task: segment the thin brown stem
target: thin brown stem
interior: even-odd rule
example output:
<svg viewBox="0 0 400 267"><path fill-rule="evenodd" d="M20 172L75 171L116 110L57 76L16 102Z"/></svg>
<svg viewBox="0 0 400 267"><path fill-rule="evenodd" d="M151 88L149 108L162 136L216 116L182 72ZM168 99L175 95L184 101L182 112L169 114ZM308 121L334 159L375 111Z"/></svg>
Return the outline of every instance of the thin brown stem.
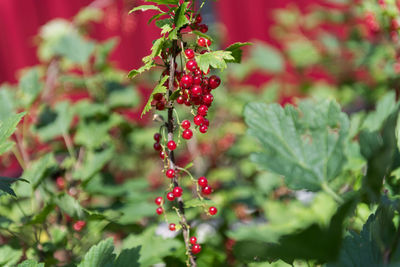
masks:
<svg viewBox="0 0 400 267"><path fill-rule="evenodd" d="M180 222L182 229L185 244L189 259L190 266L197 267L197 264L195 258L192 253L190 248L189 235L189 228L186 217L185 218L184 203L182 197L177 197L178 208L179 212L181 221ZM174 41L171 49L169 67L170 74L169 79L169 96L171 96L173 92L175 75L175 62L178 49L177 41ZM173 140L174 134L174 116L173 118L174 108L171 102L168 109L168 119L167 123L168 137L168 141ZM174 170L176 169L175 162L174 152L169 150L169 168ZM175 187L179 186L178 179L176 175L173 179L174 188Z"/></svg>

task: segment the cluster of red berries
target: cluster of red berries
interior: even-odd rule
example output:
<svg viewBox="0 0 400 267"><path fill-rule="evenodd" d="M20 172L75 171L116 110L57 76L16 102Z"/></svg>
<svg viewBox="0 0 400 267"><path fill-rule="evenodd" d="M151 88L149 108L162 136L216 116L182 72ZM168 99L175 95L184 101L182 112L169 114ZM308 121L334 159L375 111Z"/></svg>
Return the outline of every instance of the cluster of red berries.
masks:
<svg viewBox="0 0 400 267"><path fill-rule="evenodd" d="M197 238L194 236L193 235L190 239L190 242L192 246L191 250L193 254L199 254L197 253L201 252L201 248L200 244L197 243Z"/></svg>

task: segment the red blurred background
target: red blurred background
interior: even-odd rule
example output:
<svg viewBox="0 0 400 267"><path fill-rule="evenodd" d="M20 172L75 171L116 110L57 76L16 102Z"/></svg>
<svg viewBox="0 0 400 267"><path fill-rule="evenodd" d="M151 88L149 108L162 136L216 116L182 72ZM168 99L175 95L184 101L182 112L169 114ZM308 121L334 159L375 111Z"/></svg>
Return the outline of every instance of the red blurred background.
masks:
<svg viewBox="0 0 400 267"><path fill-rule="evenodd" d="M142 57L148 54L152 41L156 38L159 31L155 26L147 27L147 21L152 12L141 13L139 12L134 15L128 15L128 11L135 5L139 5L141 1L133 0L40 0L0 0L0 31L3 35L0 45L0 82L16 82L18 70L24 67L34 65L38 62L34 37L38 33L39 27L54 18L72 18L81 8L90 4L104 6L106 11L103 23L95 25L92 32L93 37L102 40L116 36L120 37L120 42L112 57L117 66L123 69L129 70L140 65ZM219 0L212 5L208 10L210 19L218 21L223 25L225 34L222 43L226 44L240 41L243 42L256 39L273 43L268 30L273 23L272 11L276 8L282 8L292 3L296 4L303 9L319 0L253 0L249 1L239 0Z"/></svg>

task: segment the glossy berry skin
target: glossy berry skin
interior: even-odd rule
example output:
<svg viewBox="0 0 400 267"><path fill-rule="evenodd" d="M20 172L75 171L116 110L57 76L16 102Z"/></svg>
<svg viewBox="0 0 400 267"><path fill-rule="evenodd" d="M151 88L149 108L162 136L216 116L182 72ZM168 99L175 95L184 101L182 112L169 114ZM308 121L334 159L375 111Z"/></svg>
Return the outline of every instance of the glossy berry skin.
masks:
<svg viewBox="0 0 400 267"><path fill-rule="evenodd" d="M210 207L209 210L210 215L214 215L217 214L217 210L218 211L216 207Z"/></svg>
<svg viewBox="0 0 400 267"><path fill-rule="evenodd" d="M156 93L155 95L154 93L153 99L158 101L162 100L163 96L163 94L161 93Z"/></svg>
<svg viewBox="0 0 400 267"><path fill-rule="evenodd" d="M198 107L197 112L198 114L202 116L206 116L208 112L208 107L204 105L202 105Z"/></svg>
<svg viewBox="0 0 400 267"><path fill-rule="evenodd" d="M183 129L189 129L191 125L190 121L189 120L186 120L182 121L181 125Z"/></svg>
<svg viewBox="0 0 400 267"><path fill-rule="evenodd" d="M209 125L209 120L206 118L204 118L203 122L203 126L204 125L208 127Z"/></svg>
<svg viewBox="0 0 400 267"><path fill-rule="evenodd" d="M160 111L165 109L165 103L163 102L157 102L156 107L157 110L161 110Z"/></svg>
<svg viewBox="0 0 400 267"><path fill-rule="evenodd" d="M165 152L161 150L160 150L159 154L160 158L164 160L165 158Z"/></svg>
<svg viewBox="0 0 400 267"><path fill-rule="evenodd" d="M166 175L168 178L172 178L171 179L175 177L175 171L172 169L168 169L166 173Z"/></svg>
<svg viewBox="0 0 400 267"><path fill-rule="evenodd" d="M161 205L163 201L163 198L160 196L156 198L155 201L156 205Z"/></svg>
<svg viewBox="0 0 400 267"><path fill-rule="evenodd" d="M193 72L196 71L198 66L196 61L192 60L190 60L186 63L186 67L188 70Z"/></svg>
<svg viewBox="0 0 400 267"><path fill-rule="evenodd" d="M194 96L200 96L202 93L202 88L200 86L196 85L192 87L190 91L191 95Z"/></svg>
<svg viewBox="0 0 400 267"><path fill-rule="evenodd" d="M176 149L177 145L176 145L175 141L172 140L168 142L167 145L168 149L172 151Z"/></svg>
<svg viewBox="0 0 400 267"><path fill-rule="evenodd" d="M189 129L187 129L183 131L182 136L184 139L188 140L192 138L193 134L193 132Z"/></svg>
<svg viewBox="0 0 400 267"><path fill-rule="evenodd" d="M169 226L169 230L171 231L175 231L176 229L176 225L173 223L172 222Z"/></svg>
<svg viewBox="0 0 400 267"><path fill-rule="evenodd" d="M155 138L153 139L157 142L159 142L161 138L161 134L157 133L155 133L153 138Z"/></svg>
<svg viewBox="0 0 400 267"><path fill-rule="evenodd" d="M211 94L205 94L202 99L204 104L207 105L211 105L214 99L213 95Z"/></svg>
<svg viewBox="0 0 400 267"><path fill-rule="evenodd" d="M211 45L211 41L205 38L201 37L202 38L199 38L197 42L200 47L206 47Z"/></svg>
<svg viewBox="0 0 400 267"><path fill-rule="evenodd" d="M199 244L195 244L192 246L192 250L191 250L193 254L197 254L201 252L201 246Z"/></svg>
<svg viewBox="0 0 400 267"><path fill-rule="evenodd" d="M79 232L85 227L86 223L85 221L79 220L80 221L75 222L73 226L73 229L78 232Z"/></svg>
<svg viewBox="0 0 400 267"><path fill-rule="evenodd" d="M173 192L174 196L177 197L181 197L182 195L182 193L183 191L181 187L175 187L172 192Z"/></svg>
<svg viewBox="0 0 400 267"><path fill-rule="evenodd" d="M193 59L195 55L194 51L191 49L186 49L185 52L186 57L189 59Z"/></svg>
<svg viewBox="0 0 400 267"><path fill-rule="evenodd" d="M156 210L156 212L159 216L160 215L163 213L163 209L160 207L159 206Z"/></svg>
<svg viewBox="0 0 400 267"><path fill-rule="evenodd" d="M194 124L199 126L203 123L204 119L205 118L201 115L196 115L194 118Z"/></svg>
<svg viewBox="0 0 400 267"><path fill-rule="evenodd" d="M193 77L190 75L183 75L180 81L180 84L182 88L186 89L191 87L193 83Z"/></svg>
<svg viewBox="0 0 400 267"><path fill-rule="evenodd" d="M156 151L160 151L162 148L160 144L161 143L156 142L156 144L155 142L153 146Z"/></svg>
<svg viewBox="0 0 400 267"><path fill-rule="evenodd" d="M202 192L204 195L208 195L212 193L212 188L211 187L207 185L208 186L206 186L202 188Z"/></svg>
<svg viewBox="0 0 400 267"><path fill-rule="evenodd" d="M198 30L203 33L207 33L208 31L208 26L204 24L203 24L199 25L199 26Z"/></svg>
<svg viewBox="0 0 400 267"><path fill-rule="evenodd" d="M185 98L183 96L179 96L176 100L177 103L179 104L183 104L185 102Z"/></svg>
<svg viewBox="0 0 400 267"><path fill-rule="evenodd" d="M175 198L174 194L172 193L174 192L168 192L167 194L167 198L169 201L173 201Z"/></svg>
<svg viewBox="0 0 400 267"><path fill-rule="evenodd" d="M200 132L204 134L205 133L208 131L208 127L205 125L201 125L199 129Z"/></svg>
<svg viewBox="0 0 400 267"><path fill-rule="evenodd" d="M66 185L65 181L63 177L58 177L56 180L56 184L58 189L60 190L64 190Z"/></svg>
<svg viewBox="0 0 400 267"><path fill-rule="evenodd" d="M206 177L202 176L204 177L200 177L198 180L198 182L199 186L204 187L208 185L208 179L207 181Z"/></svg>
<svg viewBox="0 0 400 267"><path fill-rule="evenodd" d="M220 86L221 81L219 77L215 75L212 75L209 79L209 86L211 89L215 89Z"/></svg>
<svg viewBox="0 0 400 267"><path fill-rule="evenodd" d="M197 243L197 238L194 236L190 238L190 242L193 246L194 245Z"/></svg>
<svg viewBox="0 0 400 267"><path fill-rule="evenodd" d="M201 85L203 81L201 76L199 75L195 76L193 78L193 84L196 85Z"/></svg>
<svg viewBox="0 0 400 267"><path fill-rule="evenodd" d="M196 15L195 19L195 23L198 24L200 24L202 21L202 17L199 13L198 15Z"/></svg>

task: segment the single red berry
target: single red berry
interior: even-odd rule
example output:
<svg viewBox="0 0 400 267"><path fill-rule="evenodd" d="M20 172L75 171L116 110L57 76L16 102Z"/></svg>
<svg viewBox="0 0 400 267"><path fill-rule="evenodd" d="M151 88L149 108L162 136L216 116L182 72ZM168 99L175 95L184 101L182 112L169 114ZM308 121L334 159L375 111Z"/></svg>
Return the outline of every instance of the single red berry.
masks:
<svg viewBox="0 0 400 267"><path fill-rule="evenodd" d="M160 215L163 213L163 209L160 207L159 206L156 210L156 212L159 216Z"/></svg>
<svg viewBox="0 0 400 267"><path fill-rule="evenodd" d="M198 107L197 112L199 115L206 116L208 111L208 107L204 105L202 105Z"/></svg>
<svg viewBox="0 0 400 267"><path fill-rule="evenodd" d="M206 105L211 105L214 99L212 94L206 94L204 95L203 96L203 103Z"/></svg>
<svg viewBox="0 0 400 267"><path fill-rule="evenodd" d="M186 89L191 87L193 82L193 77L190 75L183 75L180 81L180 84L182 88Z"/></svg>
<svg viewBox="0 0 400 267"><path fill-rule="evenodd" d="M166 176L169 178L174 178L175 176L175 171L172 169L168 169L166 173Z"/></svg>
<svg viewBox="0 0 400 267"><path fill-rule="evenodd" d="M183 129L187 129L190 128L191 124L189 120L186 120L182 121L181 125Z"/></svg>
<svg viewBox="0 0 400 267"><path fill-rule="evenodd" d="M212 188L211 187L207 185L208 186L204 186L202 189L202 192L204 195L208 195L212 193Z"/></svg>
<svg viewBox="0 0 400 267"><path fill-rule="evenodd" d="M189 129L187 129L183 131L182 136L184 139L188 140L192 138L193 134L193 132Z"/></svg>
<svg viewBox="0 0 400 267"><path fill-rule="evenodd" d="M194 118L194 124L199 126L203 123L204 119L205 118L201 115L196 115Z"/></svg>
<svg viewBox="0 0 400 267"><path fill-rule="evenodd" d="M205 38L201 37L202 38L199 38L197 42L200 47L206 47L207 45L207 40Z"/></svg>
<svg viewBox="0 0 400 267"><path fill-rule="evenodd" d="M205 133L209 130L208 129L207 125L204 125L204 124L200 126L199 131L204 134Z"/></svg>
<svg viewBox="0 0 400 267"><path fill-rule="evenodd" d="M200 96L202 93L202 88L198 85L196 85L192 87L190 91L191 95L194 96Z"/></svg>
<svg viewBox="0 0 400 267"><path fill-rule="evenodd" d="M198 184L202 187L204 187L208 185L208 179L207 181L206 177L202 176L204 177L200 177L198 180Z"/></svg>
<svg viewBox="0 0 400 267"><path fill-rule="evenodd" d="M153 146L156 151L160 151L162 148L160 144L161 143L156 142L156 144L155 142Z"/></svg>
<svg viewBox="0 0 400 267"><path fill-rule="evenodd" d="M174 187L173 192L174 196L177 197L181 197L182 195L183 190L182 189L181 187L177 186L178 187Z"/></svg>
<svg viewBox="0 0 400 267"><path fill-rule="evenodd" d="M194 51L191 49L186 49L185 52L186 57L189 59L193 59L195 55Z"/></svg>
<svg viewBox="0 0 400 267"><path fill-rule="evenodd" d="M197 70L193 71L193 74L196 76L198 76L202 74L202 71L199 69L195 69Z"/></svg>
<svg viewBox="0 0 400 267"><path fill-rule="evenodd" d="M197 238L194 236L190 238L190 243L193 245L195 245L197 241Z"/></svg>
<svg viewBox="0 0 400 267"><path fill-rule="evenodd" d="M155 201L156 205L161 205L163 201L163 198L160 196L156 198Z"/></svg>
<svg viewBox="0 0 400 267"><path fill-rule="evenodd" d="M172 151L176 149L177 145L176 145L175 141L172 140L168 142L167 145L168 149Z"/></svg>
<svg viewBox="0 0 400 267"><path fill-rule="evenodd" d="M209 124L209 120L206 118L204 118L203 123L204 126L205 124L208 128Z"/></svg>
<svg viewBox="0 0 400 267"><path fill-rule="evenodd" d="M201 76L199 75L195 76L194 76L193 80L193 84L196 85L201 85L203 80Z"/></svg>
<svg viewBox="0 0 400 267"><path fill-rule="evenodd" d="M168 192L167 194L167 198L169 201L173 201L175 198L174 194L172 193L174 192Z"/></svg>
<svg viewBox="0 0 400 267"><path fill-rule="evenodd" d="M209 86L211 89L215 89L220 86L221 81L219 77L215 75L212 75L209 79Z"/></svg>
<svg viewBox="0 0 400 267"><path fill-rule="evenodd" d="M201 246L199 244L195 244L192 246L192 250L191 250L193 254L197 254L201 252Z"/></svg>
<svg viewBox="0 0 400 267"><path fill-rule="evenodd" d="M194 60L190 60L186 63L186 67L188 70L193 72L196 71L198 66L196 61Z"/></svg>
<svg viewBox="0 0 400 267"><path fill-rule="evenodd" d="M195 23L198 24L200 24L202 22L202 18L201 14L197 14L199 15L196 15L195 19Z"/></svg>
<svg viewBox="0 0 400 267"><path fill-rule="evenodd" d="M198 30L203 33L207 33L208 31L208 26L204 24L203 24L199 25L199 26Z"/></svg>
<svg viewBox="0 0 400 267"><path fill-rule="evenodd" d="M63 177L58 177L56 180L56 184L58 189L60 190L64 190L65 188L65 181Z"/></svg>
<svg viewBox="0 0 400 267"><path fill-rule="evenodd" d="M178 104L183 104L185 102L185 98L181 95L182 96L179 96L176 100Z"/></svg>
<svg viewBox="0 0 400 267"><path fill-rule="evenodd" d="M73 226L73 229L78 232L82 230L82 228L84 228L86 224L86 222L81 220L80 220L76 222L75 222Z"/></svg>
<svg viewBox="0 0 400 267"><path fill-rule="evenodd" d="M159 142L161 137L161 134L157 133L155 133L154 136L154 140L157 142Z"/></svg>
<svg viewBox="0 0 400 267"><path fill-rule="evenodd" d="M162 100L163 96L163 94L161 93L157 93L153 95L153 99L157 100L158 101Z"/></svg>
<svg viewBox="0 0 400 267"><path fill-rule="evenodd" d="M160 149L159 155L161 159L165 159L165 152L161 150Z"/></svg>
<svg viewBox="0 0 400 267"><path fill-rule="evenodd" d="M209 208L209 212L211 215L215 215L217 212L218 211L216 207L211 207Z"/></svg>
<svg viewBox="0 0 400 267"><path fill-rule="evenodd" d="M186 106L191 106L191 103L189 99L186 99L184 103Z"/></svg>
<svg viewBox="0 0 400 267"><path fill-rule="evenodd" d="M172 222L169 226L169 230L171 231L175 231L176 229L176 225L173 223Z"/></svg>
<svg viewBox="0 0 400 267"><path fill-rule="evenodd" d="M165 109L165 103L163 102L157 102L156 107L157 110L161 110L160 111Z"/></svg>

